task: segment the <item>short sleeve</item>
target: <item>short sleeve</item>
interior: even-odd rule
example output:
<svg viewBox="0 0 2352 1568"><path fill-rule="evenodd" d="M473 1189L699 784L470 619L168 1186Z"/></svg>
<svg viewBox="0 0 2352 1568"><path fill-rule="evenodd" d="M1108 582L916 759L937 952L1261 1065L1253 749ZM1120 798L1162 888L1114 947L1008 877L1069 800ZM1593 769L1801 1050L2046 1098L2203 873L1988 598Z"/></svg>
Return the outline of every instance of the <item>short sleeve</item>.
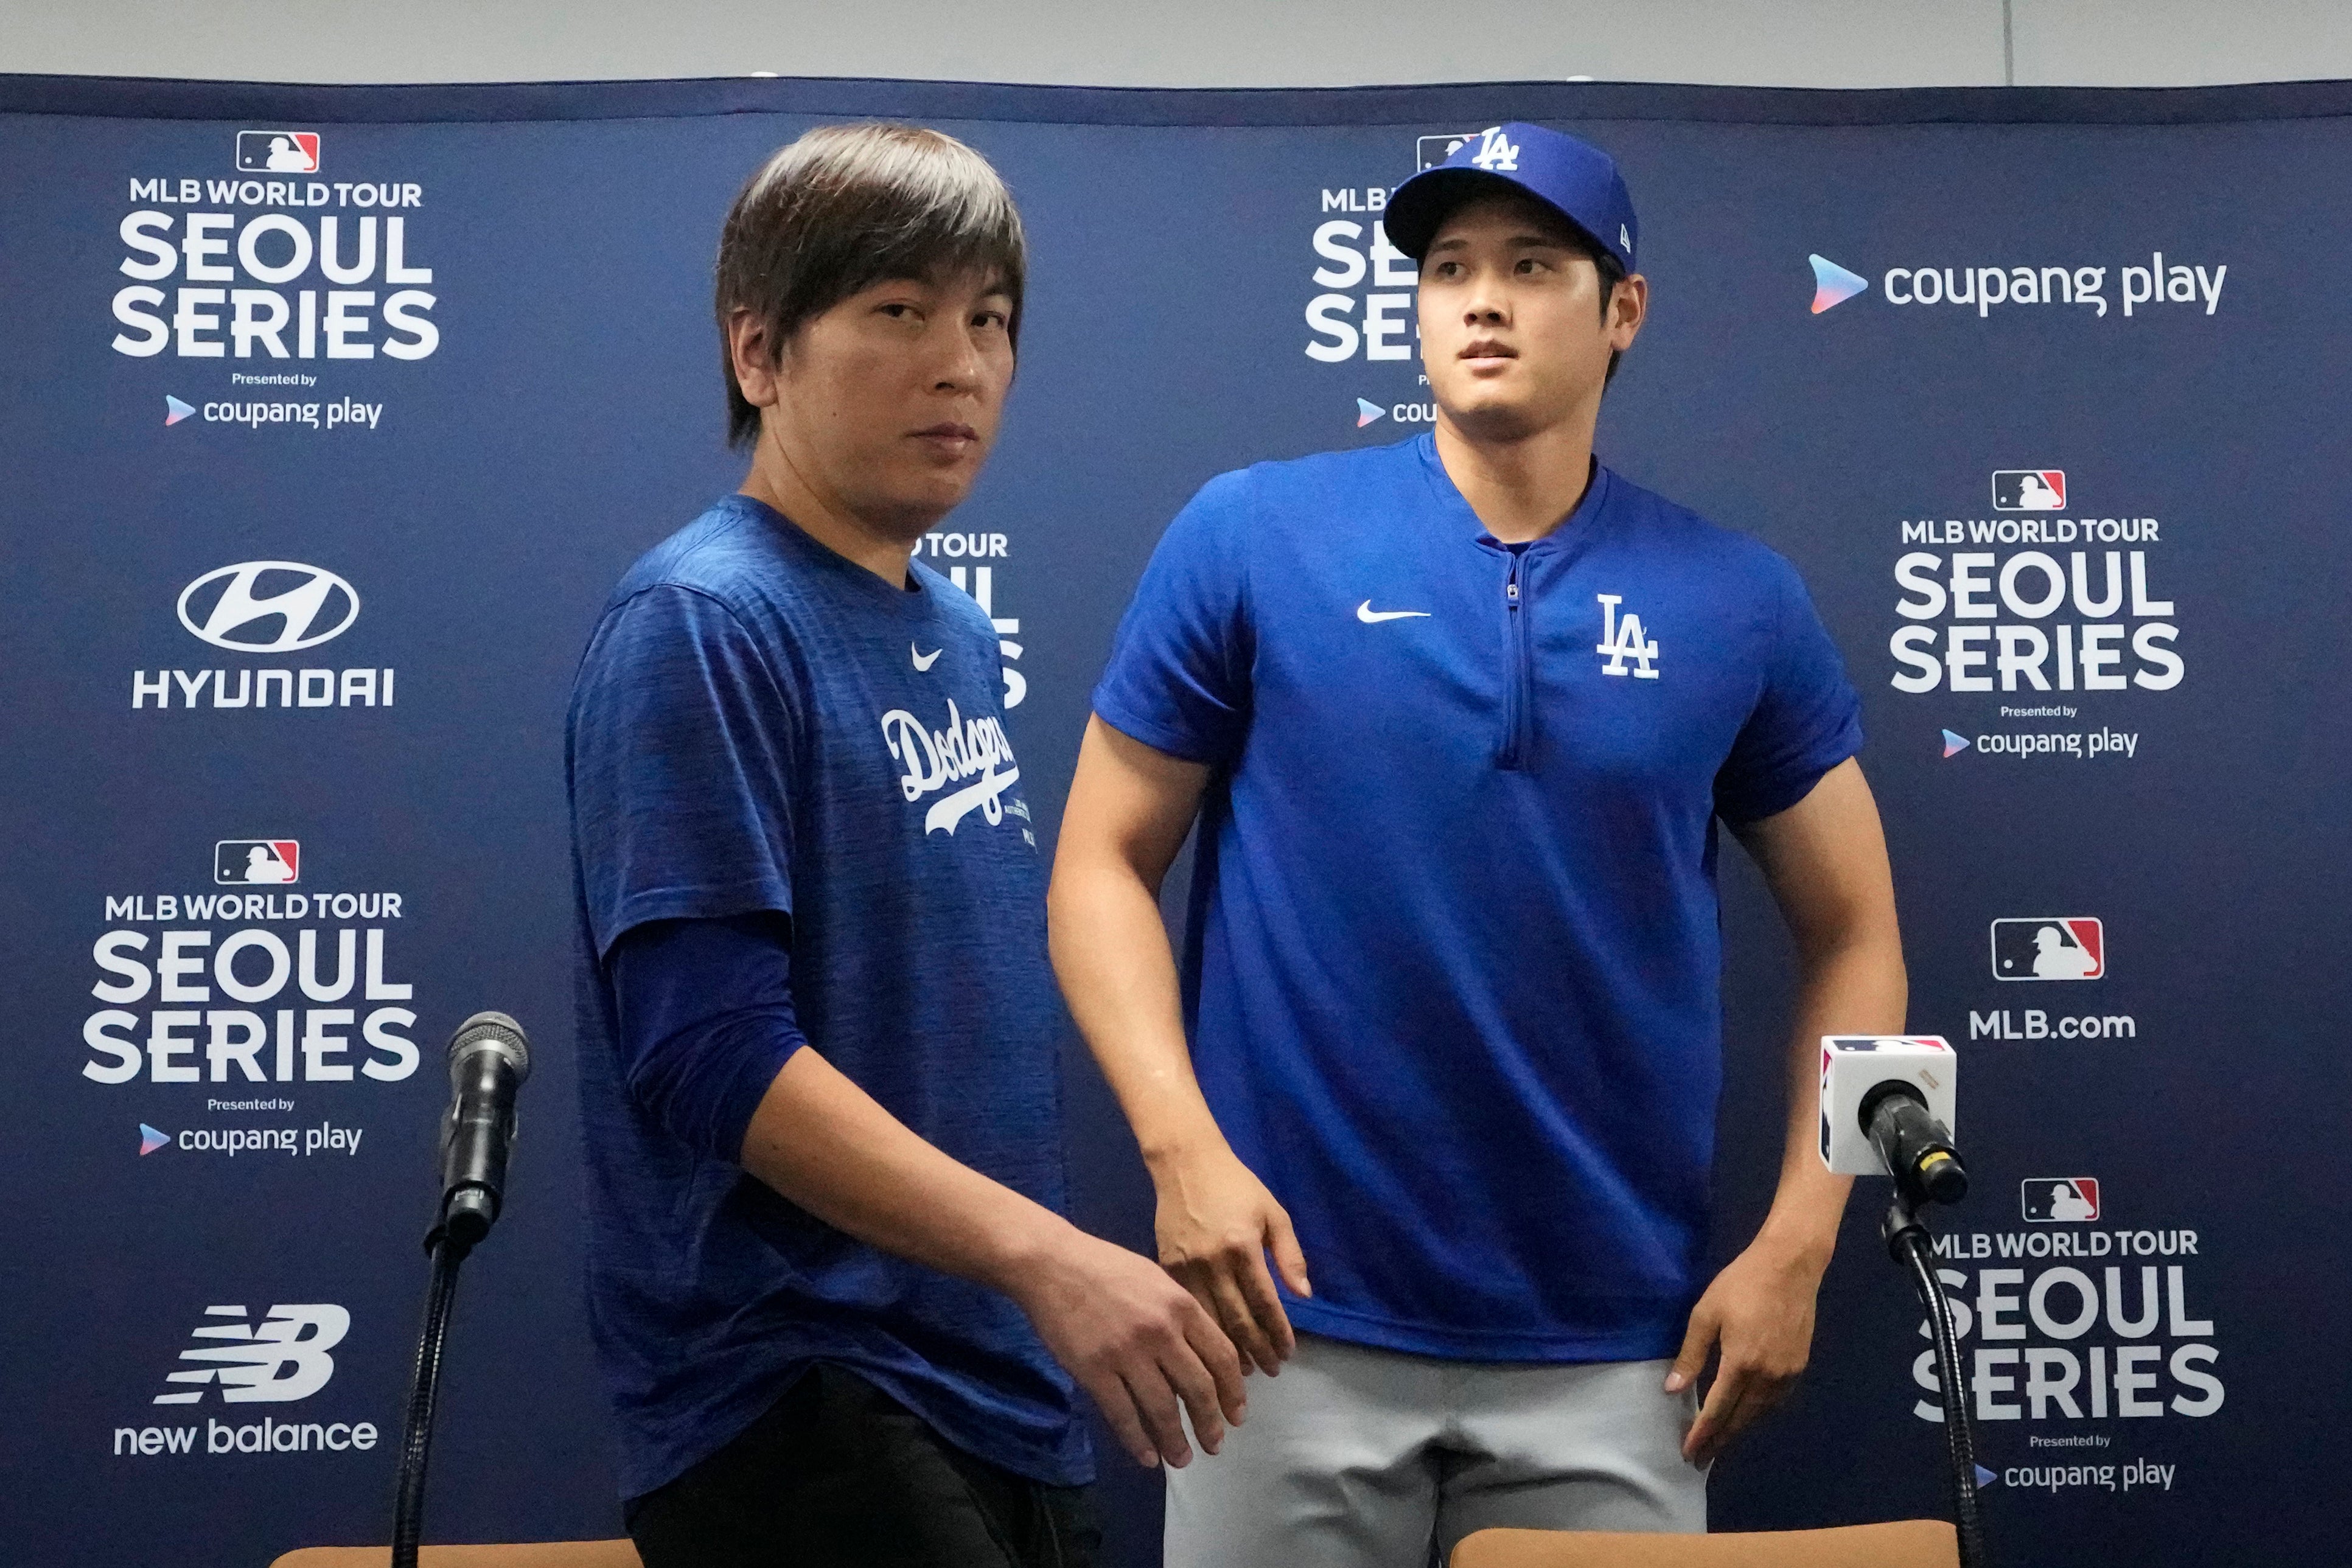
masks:
<svg viewBox="0 0 2352 1568"><path fill-rule="evenodd" d="M1250 716L1249 675L1254 650L1248 618L1246 547L1249 511L1244 474L1227 474L1207 484L1172 522L1156 548L1115 638L1110 660L1093 694L1093 709L1106 723L1153 748L1185 760L1213 765L1229 761L1239 752Z"/></svg>
<svg viewBox="0 0 2352 1568"><path fill-rule="evenodd" d="M1846 676L1842 659L1794 569L1774 556L1774 600L1764 682L1758 699L1717 777L1715 791L1717 812L1729 821L1750 821L1772 816L1801 802L1825 773L1862 749L1859 696Z"/></svg>
<svg viewBox="0 0 2352 1568"><path fill-rule="evenodd" d="M726 606L705 593L666 583L640 591L610 610L592 640L575 685L567 734L574 852L583 900L600 960L628 929L649 921L792 911L793 815L789 795L799 727L797 705L751 633Z"/></svg>

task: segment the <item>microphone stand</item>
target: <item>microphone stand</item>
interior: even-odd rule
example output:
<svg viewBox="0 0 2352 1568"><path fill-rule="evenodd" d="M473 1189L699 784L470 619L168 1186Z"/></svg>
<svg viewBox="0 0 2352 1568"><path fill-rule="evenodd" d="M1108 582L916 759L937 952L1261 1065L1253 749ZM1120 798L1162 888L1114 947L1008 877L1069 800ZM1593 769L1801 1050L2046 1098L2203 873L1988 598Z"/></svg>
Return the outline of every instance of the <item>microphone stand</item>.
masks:
<svg viewBox="0 0 2352 1568"><path fill-rule="evenodd" d="M435 1226L424 1243L431 1260L430 1281L399 1456L391 1560L392 1568L416 1568L427 1467L444 1351L459 1268L477 1239L462 1233L473 1227L444 1223Z"/></svg>
<svg viewBox="0 0 2352 1568"><path fill-rule="evenodd" d="M1882 1236L1895 1264L1905 1269L1926 1312L1934 1343L1942 1391L1943 1420L1952 1485L1960 1568L1983 1568L1988 1561L1981 1526L1972 1434L1967 1406L1967 1391L1952 1309L1932 1263L1932 1237L1920 1215L1930 1199L1913 1178L1898 1175L1890 1205L1882 1221Z"/></svg>

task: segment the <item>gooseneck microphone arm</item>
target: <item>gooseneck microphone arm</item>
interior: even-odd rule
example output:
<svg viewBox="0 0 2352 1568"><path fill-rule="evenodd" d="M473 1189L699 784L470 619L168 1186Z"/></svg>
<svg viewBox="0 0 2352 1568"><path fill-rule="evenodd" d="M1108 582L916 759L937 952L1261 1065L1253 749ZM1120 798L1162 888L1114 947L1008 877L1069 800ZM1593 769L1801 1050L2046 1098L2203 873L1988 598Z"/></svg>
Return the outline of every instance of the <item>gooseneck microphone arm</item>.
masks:
<svg viewBox="0 0 2352 1568"><path fill-rule="evenodd" d="M1892 1259L1906 1270L1926 1312L1937 1364L1961 1568L1981 1568L1988 1561L1982 1531L1966 1379L1959 1353L1955 1316L1933 1264L1933 1239L1920 1214L1931 1202L1954 1203L1966 1195L1968 1180L1964 1165L1947 1128L1929 1113L1925 1099L1909 1083L1892 1080L1874 1086L1862 1100L1859 1119L1894 1182L1895 1192L1881 1228Z"/></svg>
<svg viewBox="0 0 2352 1568"><path fill-rule="evenodd" d="M398 1460L391 1561L394 1568L417 1568L425 1487L444 1348L459 1265L469 1248L437 1228L428 1245L431 1257L431 1274L424 1323L420 1334Z"/></svg>
<svg viewBox="0 0 2352 1568"><path fill-rule="evenodd" d="M514 1100L530 1070L528 1038L510 1017L487 1010L467 1019L453 1037L447 1055L453 1098L441 1134L441 1196L425 1244L431 1260L431 1275L398 1460L391 1559L392 1568L416 1568L427 1470L443 1355L459 1265L486 1236L502 1211L509 1155L515 1130Z"/></svg>
<svg viewBox="0 0 2352 1568"><path fill-rule="evenodd" d="M1892 1258L1906 1270L1926 1312L1937 1359L1961 1568L1982 1568L1988 1562L1982 1531L1972 1433L1968 1409L1968 1391L1952 1308L1934 1269L1932 1238L1917 1215L1918 1195L1900 1182L1882 1226Z"/></svg>

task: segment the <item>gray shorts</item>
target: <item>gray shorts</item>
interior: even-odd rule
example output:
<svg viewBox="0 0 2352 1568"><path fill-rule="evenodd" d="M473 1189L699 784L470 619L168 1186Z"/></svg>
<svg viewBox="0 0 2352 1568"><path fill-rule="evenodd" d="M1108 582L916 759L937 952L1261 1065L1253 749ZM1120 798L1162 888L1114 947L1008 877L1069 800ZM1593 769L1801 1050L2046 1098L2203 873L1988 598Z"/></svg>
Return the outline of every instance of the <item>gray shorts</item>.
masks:
<svg viewBox="0 0 2352 1568"><path fill-rule="evenodd" d="M1680 1458L1680 1442L1696 1413L1696 1395L1663 1392L1668 1361L1568 1364L1452 1362L1304 1335L1278 1377L1250 1377L1246 1425L1229 1433L1222 1452L1168 1473L1164 1568L1429 1568L1467 1534L1488 1527L1696 1532L1706 1530L1706 1474Z"/></svg>

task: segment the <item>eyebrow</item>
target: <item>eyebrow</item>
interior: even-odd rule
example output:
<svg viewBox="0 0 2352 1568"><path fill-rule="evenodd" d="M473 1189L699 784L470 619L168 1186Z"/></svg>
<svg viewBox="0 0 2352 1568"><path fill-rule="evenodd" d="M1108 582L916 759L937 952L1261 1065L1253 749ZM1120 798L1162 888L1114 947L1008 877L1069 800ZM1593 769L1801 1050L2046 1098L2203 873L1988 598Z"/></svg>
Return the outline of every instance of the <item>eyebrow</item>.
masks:
<svg viewBox="0 0 2352 1568"><path fill-rule="evenodd" d="M1532 232L1511 235L1502 243L1507 247L1517 248L1538 247L1558 249L1572 248L1571 241L1560 237ZM1470 242L1467 238L1458 236L1440 241L1429 247L1424 256L1433 256L1443 252L1467 247Z"/></svg>

